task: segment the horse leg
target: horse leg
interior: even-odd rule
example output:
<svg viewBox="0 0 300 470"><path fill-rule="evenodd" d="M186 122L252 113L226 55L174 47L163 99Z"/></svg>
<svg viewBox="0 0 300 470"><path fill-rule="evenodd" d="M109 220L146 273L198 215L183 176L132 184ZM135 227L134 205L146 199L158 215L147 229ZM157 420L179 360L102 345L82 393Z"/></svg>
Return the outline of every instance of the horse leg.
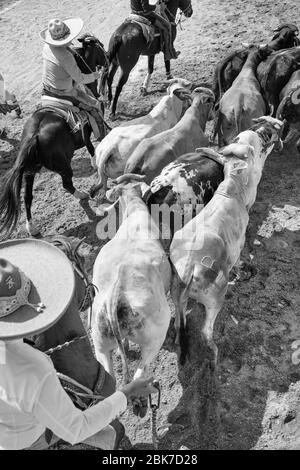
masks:
<svg viewBox="0 0 300 470"><path fill-rule="evenodd" d="M108 97L108 105L109 107L111 103L113 98L112 93L112 85L114 77L118 68L118 63L114 61L113 61L110 67L110 68L107 79Z"/></svg>
<svg viewBox="0 0 300 470"><path fill-rule="evenodd" d="M128 79L130 73L133 68L136 64L138 60L139 56L139 54L137 54L133 56L128 56L126 57L126 61L123 60L124 63L120 62L121 54L119 50L119 58L121 70L121 73L118 84L116 88L115 94L112 105L110 117L114 119L115 115L118 99L121 92ZM123 53L124 55L124 50Z"/></svg>
<svg viewBox="0 0 300 470"><path fill-rule="evenodd" d="M121 92L128 79L130 71L126 71L122 70L120 78L118 84L116 88L115 94L112 105L110 117L114 119L115 115L118 99Z"/></svg>
<svg viewBox="0 0 300 470"><path fill-rule="evenodd" d="M89 198L89 194L83 191L79 191L74 187L72 179L73 175L73 173L72 169L70 165L68 165L68 168L65 168L64 172L59 172L60 175L62 179L62 183L65 190L71 194L77 199L85 199Z"/></svg>
<svg viewBox="0 0 300 470"><path fill-rule="evenodd" d="M166 72L166 76L168 80L172 79L173 77L171 73L171 69L170 60L164 58L165 68Z"/></svg>
<svg viewBox="0 0 300 470"><path fill-rule="evenodd" d="M87 125L85 125L83 131L83 141L91 157L91 161L93 161L93 158L95 154L95 150L93 145L90 139L90 135L91 135L89 126Z"/></svg>
<svg viewBox="0 0 300 470"><path fill-rule="evenodd" d="M147 94L148 88L150 84L151 78L154 68L154 61L155 57L156 56L152 55L148 57L148 72L144 80L143 84L141 88L141 93L143 96Z"/></svg>
<svg viewBox="0 0 300 470"><path fill-rule="evenodd" d="M32 172L33 173L26 173L24 176L24 184L25 188L24 195L24 199L26 214L26 227L28 234L32 236L36 236L40 234L40 232L37 227L36 228L32 220L31 208L33 197L33 187L35 176L36 173Z"/></svg>

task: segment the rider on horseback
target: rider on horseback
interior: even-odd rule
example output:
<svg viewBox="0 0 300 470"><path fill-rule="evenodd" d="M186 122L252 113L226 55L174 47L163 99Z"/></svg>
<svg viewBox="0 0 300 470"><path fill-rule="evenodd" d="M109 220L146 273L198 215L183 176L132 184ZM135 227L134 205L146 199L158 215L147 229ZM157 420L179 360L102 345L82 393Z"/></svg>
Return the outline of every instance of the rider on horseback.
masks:
<svg viewBox="0 0 300 470"><path fill-rule="evenodd" d="M43 50L43 83L44 93L51 96L68 99L77 105L80 103L84 104L83 109L87 107L100 126L104 123L100 117L102 115L101 102L86 92L79 86L91 83L100 78L101 74L98 72L92 72L88 74L82 73L77 64L71 48L72 41L79 35L83 27L83 21L79 18L64 20L54 19L49 22L48 27L40 33L40 37L45 43Z"/></svg>
<svg viewBox="0 0 300 470"><path fill-rule="evenodd" d="M158 5L150 5L148 0L131 0L131 9L132 13L146 18L153 24L158 27L162 34L164 46L163 44L165 58L166 60L175 59L178 57L179 53L174 48L172 37L172 32L171 23L164 17L156 11Z"/></svg>

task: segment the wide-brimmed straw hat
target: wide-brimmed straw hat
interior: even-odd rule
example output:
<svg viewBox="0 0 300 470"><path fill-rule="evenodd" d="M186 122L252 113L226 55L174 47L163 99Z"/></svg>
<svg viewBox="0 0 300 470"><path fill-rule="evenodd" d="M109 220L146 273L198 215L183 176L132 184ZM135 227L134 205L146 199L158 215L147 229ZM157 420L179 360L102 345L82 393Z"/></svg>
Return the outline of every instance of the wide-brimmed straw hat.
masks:
<svg viewBox="0 0 300 470"><path fill-rule="evenodd" d="M0 340L9 340L21 338L41 332L52 326L64 314L71 302L75 291L75 278L72 265L63 252L49 243L40 240L28 239L18 239L0 243Z"/></svg>
<svg viewBox="0 0 300 470"><path fill-rule="evenodd" d="M56 18L49 21L48 27L40 32L40 36L42 40L50 45L57 46L63 46L67 44L76 38L80 33L83 27L83 19L79 18L73 18L62 20Z"/></svg>

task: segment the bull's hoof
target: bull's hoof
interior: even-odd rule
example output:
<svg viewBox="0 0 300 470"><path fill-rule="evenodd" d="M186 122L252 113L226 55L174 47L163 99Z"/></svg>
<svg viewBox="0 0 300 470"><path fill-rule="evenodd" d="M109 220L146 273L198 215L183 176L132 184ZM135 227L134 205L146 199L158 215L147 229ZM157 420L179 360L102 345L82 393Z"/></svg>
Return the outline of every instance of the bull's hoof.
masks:
<svg viewBox="0 0 300 470"><path fill-rule="evenodd" d="M146 96L147 95L147 91L146 87L142 86L141 85L140 91L142 96Z"/></svg>

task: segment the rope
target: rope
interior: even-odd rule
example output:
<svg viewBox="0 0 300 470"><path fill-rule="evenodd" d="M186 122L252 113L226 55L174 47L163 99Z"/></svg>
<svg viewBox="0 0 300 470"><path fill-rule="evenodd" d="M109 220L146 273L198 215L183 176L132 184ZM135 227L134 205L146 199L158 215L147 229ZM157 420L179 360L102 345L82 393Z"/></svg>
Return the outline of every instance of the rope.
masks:
<svg viewBox="0 0 300 470"><path fill-rule="evenodd" d="M157 405L152 405L152 441L154 450L157 450L158 448L158 443L157 426L157 409L158 409Z"/></svg>
<svg viewBox="0 0 300 470"><path fill-rule="evenodd" d="M73 402L77 404L81 409L86 409L94 404L98 401L102 401L105 397L99 394L96 394L91 390L88 387L84 386L75 380L61 373L57 372L57 375L62 385L65 390L70 396ZM87 398L92 401L87 405L83 400L83 398ZM74 388L70 388L69 384L70 385ZM82 391L79 390L84 390Z"/></svg>
<svg viewBox="0 0 300 470"><path fill-rule="evenodd" d="M151 421L152 433L152 441L154 450L157 450L159 441L157 431L157 411L160 406L161 389L159 384L160 383L155 381L152 385L158 389L158 397L156 405L152 402L152 398L150 394L149 397L149 402L152 413Z"/></svg>
<svg viewBox="0 0 300 470"><path fill-rule="evenodd" d="M90 67L82 56L73 49L72 50L73 54L80 58L81 60L85 65L91 73L95 73L94 72ZM112 130L111 126L105 121L104 116L100 111L99 109L98 112L98 113L102 120L104 124L109 131ZM106 53L103 47L97 42L97 46L103 51L106 63L106 67L110 68L109 67L109 61Z"/></svg>

